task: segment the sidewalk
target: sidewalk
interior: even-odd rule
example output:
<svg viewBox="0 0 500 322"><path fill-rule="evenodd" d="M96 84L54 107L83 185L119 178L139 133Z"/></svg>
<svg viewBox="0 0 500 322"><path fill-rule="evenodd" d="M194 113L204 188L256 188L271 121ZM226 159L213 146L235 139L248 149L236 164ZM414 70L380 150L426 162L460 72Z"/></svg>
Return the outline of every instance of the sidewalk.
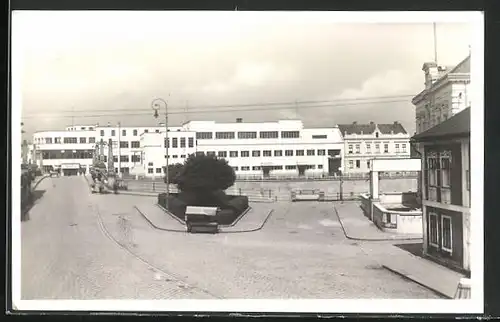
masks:
<svg viewBox="0 0 500 322"><path fill-rule="evenodd" d="M375 241L392 240L422 240L422 235L403 234L396 234L382 231L371 221L364 215L359 202L354 202L348 201L346 202L335 202L334 205L335 211L341 224L347 238L355 240Z"/></svg>
<svg viewBox="0 0 500 322"><path fill-rule="evenodd" d="M424 258L414 255L395 246L391 246L387 256L384 256L380 262L383 267L403 277L413 281L447 298L453 299L460 280L464 275L447 268Z"/></svg>

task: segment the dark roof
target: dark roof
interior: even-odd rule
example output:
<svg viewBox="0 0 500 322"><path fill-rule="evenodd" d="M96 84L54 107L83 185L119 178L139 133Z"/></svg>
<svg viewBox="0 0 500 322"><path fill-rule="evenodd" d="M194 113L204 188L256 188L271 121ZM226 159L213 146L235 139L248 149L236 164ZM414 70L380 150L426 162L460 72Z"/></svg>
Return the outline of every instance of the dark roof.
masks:
<svg viewBox="0 0 500 322"><path fill-rule="evenodd" d="M462 111L456 114L447 120L427 130L412 137L412 140L417 141L431 141L431 140L449 137L462 137L470 135L470 108L467 108Z"/></svg>
<svg viewBox="0 0 500 322"><path fill-rule="evenodd" d="M365 124L359 124L355 122L351 124L339 124L338 127L342 134L342 135L347 134L369 134L374 133L377 128L383 134L391 134L391 132L395 134L400 133L406 134L407 133L403 126L399 122L395 122L391 124L377 124L373 123Z"/></svg>

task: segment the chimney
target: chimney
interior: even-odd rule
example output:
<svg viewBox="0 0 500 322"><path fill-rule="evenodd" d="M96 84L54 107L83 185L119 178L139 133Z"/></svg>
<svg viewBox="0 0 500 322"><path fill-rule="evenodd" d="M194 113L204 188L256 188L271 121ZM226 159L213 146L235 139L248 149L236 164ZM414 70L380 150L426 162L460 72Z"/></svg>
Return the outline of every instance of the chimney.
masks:
<svg viewBox="0 0 500 322"><path fill-rule="evenodd" d="M394 121L394 125L398 125L399 124L398 121Z"/></svg>
<svg viewBox="0 0 500 322"><path fill-rule="evenodd" d="M236 123L242 123L242 118L236 118Z"/></svg>
<svg viewBox="0 0 500 322"><path fill-rule="evenodd" d="M374 122L372 121L370 121L370 125L374 125Z"/></svg>
<svg viewBox="0 0 500 322"><path fill-rule="evenodd" d="M356 125L357 125L357 121L355 121L351 124Z"/></svg>

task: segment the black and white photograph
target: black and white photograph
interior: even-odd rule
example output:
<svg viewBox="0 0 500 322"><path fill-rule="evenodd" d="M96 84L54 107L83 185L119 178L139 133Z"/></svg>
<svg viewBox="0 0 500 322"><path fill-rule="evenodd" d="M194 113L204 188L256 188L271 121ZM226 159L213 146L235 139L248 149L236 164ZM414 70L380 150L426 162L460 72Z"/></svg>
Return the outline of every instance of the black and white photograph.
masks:
<svg viewBox="0 0 500 322"><path fill-rule="evenodd" d="M347 12L111 11L12 11L12 116L12 297L14 309L48 311L141 311L382 313L483 313L483 15L479 12Z"/></svg>

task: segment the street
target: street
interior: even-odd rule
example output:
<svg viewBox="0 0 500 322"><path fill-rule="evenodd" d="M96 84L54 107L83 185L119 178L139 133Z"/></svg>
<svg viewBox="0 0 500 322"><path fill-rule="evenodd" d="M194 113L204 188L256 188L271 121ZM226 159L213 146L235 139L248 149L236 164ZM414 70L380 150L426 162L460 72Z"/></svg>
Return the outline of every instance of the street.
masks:
<svg viewBox="0 0 500 322"><path fill-rule="evenodd" d="M46 191L30 211L30 221L22 222L22 299L176 299L283 298L334 299L367 298L428 299L439 298L435 294L382 268L379 261L384 255L389 243L352 241L346 238L330 203L275 203L274 212L262 230L246 233L207 235L201 234L171 233L154 229L134 208L135 204L154 203L156 198L139 196L91 194L83 176L44 179L36 189Z"/></svg>

